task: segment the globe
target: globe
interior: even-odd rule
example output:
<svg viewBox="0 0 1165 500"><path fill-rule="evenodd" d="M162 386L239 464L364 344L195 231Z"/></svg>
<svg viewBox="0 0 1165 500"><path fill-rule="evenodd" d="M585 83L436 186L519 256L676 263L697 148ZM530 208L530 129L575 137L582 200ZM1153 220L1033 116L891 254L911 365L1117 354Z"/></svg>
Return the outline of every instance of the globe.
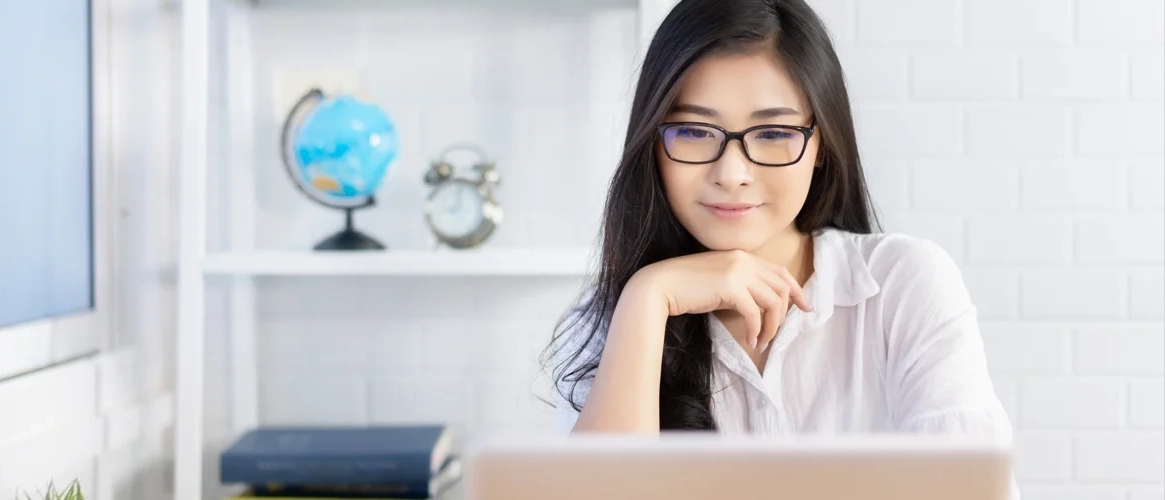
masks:
<svg viewBox="0 0 1165 500"><path fill-rule="evenodd" d="M374 206L375 194L387 175L389 166L398 156L400 140L393 122L381 108L346 94L326 95L319 89L312 89L295 104L284 123L282 141L283 162L288 174L302 193L322 205L345 211L345 228L314 246L318 250L355 250L384 249L384 245L353 227L353 211Z"/></svg>

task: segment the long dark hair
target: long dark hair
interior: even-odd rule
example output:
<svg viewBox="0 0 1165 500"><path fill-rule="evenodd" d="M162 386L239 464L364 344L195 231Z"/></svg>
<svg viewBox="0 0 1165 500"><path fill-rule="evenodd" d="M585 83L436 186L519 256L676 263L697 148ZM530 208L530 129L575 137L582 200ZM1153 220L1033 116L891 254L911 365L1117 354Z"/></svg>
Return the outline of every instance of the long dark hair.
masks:
<svg viewBox="0 0 1165 500"><path fill-rule="evenodd" d="M706 250L676 219L666 201L656 159L656 129L679 92L677 82L695 60L711 53L744 52L761 49L775 51L805 95L815 118L821 145L806 202L794 220L797 229L805 234L828 226L856 233L870 233L877 224L865 185L843 72L824 24L804 0L681 0L661 23L645 56L632 107L623 154L609 187L602 228L602 257L595 281L577 308L559 323L555 337L545 354L554 361L553 374L560 395L578 411L582 408L581 394L575 390L579 381L594 376L612 313L627 281L640 269L654 262ZM661 430L713 430L718 428L711 411L712 356L708 322L706 315L684 315L667 319L659 397Z"/></svg>

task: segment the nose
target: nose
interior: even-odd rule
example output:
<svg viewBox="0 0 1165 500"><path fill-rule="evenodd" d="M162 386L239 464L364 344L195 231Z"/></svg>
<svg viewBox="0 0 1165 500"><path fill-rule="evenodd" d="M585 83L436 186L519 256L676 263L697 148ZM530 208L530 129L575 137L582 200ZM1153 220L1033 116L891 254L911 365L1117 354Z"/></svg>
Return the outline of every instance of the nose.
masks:
<svg viewBox="0 0 1165 500"><path fill-rule="evenodd" d="M747 186L753 182L753 164L747 157L739 141L729 141L723 154L714 164L709 173L712 182L725 190L732 190L742 186Z"/></svg>

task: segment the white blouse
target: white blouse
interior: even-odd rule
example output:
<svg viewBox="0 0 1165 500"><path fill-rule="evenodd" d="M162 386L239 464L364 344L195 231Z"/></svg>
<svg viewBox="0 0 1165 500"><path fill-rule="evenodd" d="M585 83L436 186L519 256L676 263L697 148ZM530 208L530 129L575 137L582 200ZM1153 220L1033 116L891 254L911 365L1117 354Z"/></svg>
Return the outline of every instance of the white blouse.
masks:
<svg viewBox="0 0 1165 500"><path fill-rule="evenodd" d="M721 433L784 435L811 433L925 432L984 435L1008 444L1012 443L1012 427L990 379L974 307L958 267L945 250L928 240L897 234L856 234L828 228L814 234L814 273L803 288L814 311L807 313L793 307L774 339L763 375L720 321L709 314L713 344L713 385L712 412ZM579 414L563 401L562 430L572 428ZM589 391L590 378L580 382L574 394L582 400ZM1013 483L1012 498L1019 498Z"/></svg>

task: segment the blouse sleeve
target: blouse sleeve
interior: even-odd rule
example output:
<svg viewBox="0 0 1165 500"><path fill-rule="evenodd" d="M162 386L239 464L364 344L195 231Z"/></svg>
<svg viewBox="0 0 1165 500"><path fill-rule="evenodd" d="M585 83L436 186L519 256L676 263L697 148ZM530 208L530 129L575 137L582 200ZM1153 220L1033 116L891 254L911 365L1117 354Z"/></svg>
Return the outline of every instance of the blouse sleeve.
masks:
<svg viewBox="0 0 1165 500"><path fill-rule="evenodd" d="M887 395L895 427L900 431L919 433L950 433L987 437L1010 447L1013 437L1012 424L997 395L987 366L983 343L976 318L977 313L956 263L941 247L928 241L917 239L900 244L900 254L890 263L883 282L884 330L887 334ZM1011 498L1019 499L1014 479L1011 486Z"/></svg>

